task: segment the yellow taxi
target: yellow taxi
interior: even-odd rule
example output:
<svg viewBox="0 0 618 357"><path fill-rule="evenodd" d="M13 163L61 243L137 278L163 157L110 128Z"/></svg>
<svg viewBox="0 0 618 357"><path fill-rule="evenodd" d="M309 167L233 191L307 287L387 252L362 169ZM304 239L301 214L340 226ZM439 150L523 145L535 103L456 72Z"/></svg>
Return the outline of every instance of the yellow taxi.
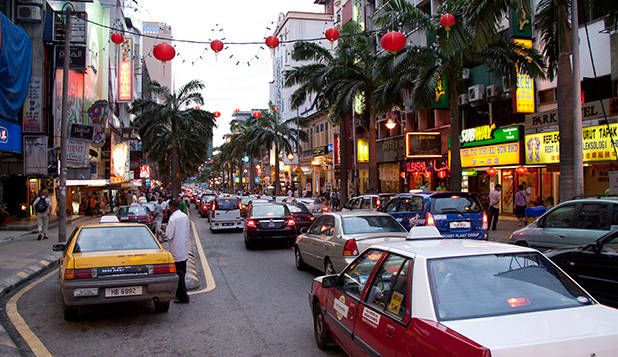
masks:
<svg viewBox="0 0 618 357"><path fill-rule="evenodd" d="M67 242L54 244L53 251L64 251L60 264L60 282L64 308L64 316L67 321L77 318L77 307L81 306L121 302L153 301L155 312L168 312L170 302L176 291L178 279L172 255L162 247L150 230L145 225L136 223L102 223L104 224L85 225L75 228Z"/></svg>

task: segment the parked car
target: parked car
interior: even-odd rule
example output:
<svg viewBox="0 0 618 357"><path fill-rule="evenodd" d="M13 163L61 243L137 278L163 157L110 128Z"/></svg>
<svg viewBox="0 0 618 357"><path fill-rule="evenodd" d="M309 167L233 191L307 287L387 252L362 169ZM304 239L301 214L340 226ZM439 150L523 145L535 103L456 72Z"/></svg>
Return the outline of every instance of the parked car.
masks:
<svg viewBox="0 0 618 357"><path fill-rule="evenodd" d="M245 222L244 233L244 241L246 249L254 249L260 241L269 240L269 241L280 240L292 244L296 237L296 223L291 213L286 205L277 203L268 203L264 204L257 204L252 207Z"/></svg>
<svg viewBox="0 0 618 357"><path fill-rule="evenodd" d="M618 231L612 231L589 244L575 248L552 249L545 252L544 254L571 276L599 301L618 308Z"/></svg>
<svg viewBox="0 0 618 357"><path fill-rule="evenodd" d="M69 321L77 318L79 306L124 302L143 301L154 301L155 312L167 312L171 298L175 295L178 279L173 257L168 251L164 250L151 231L141 224L112 223L106 224L85 225L75 229L66 243L55 243L52 250L64 252L60 261L60 288L62 294L65 319Z"/></svg>
<svg viewBox="0 0 618 357"><path fill-rule="evenodd" d="M297 239L294 249L296 268L302 271L307 265L329 274L339 272L359 255L365 249L373 244L394 239L403 240L407 234L405 228L389 215L376 212L338 212L334 213L326 213L316 219L309 229L303 229Z"/></svg>
<svg viewBox="0 0 618 357"><path fill-rule="evenodd" d="M488 218L477 197L473 193L463 192L420 192L416 193L409 193L397 194L387 203L381 206L378 210L390 214L408 230L412 227L418 225L435 225L444 237L451 238L487 239Z"/></svg>
<svg viewBox="0 0 618 357"><path fill-rule="evenodd" d="M387 203L396 194L388 193L381 194L367 194L356 197L350 198L341 211L358 211L362 210L369 211L373 211L377 210L380 206Z"/></svg>
<svg viewBox="0 0 618 357"><path fill-rule="evenodd" d="M214 233L215 231L232 229L241 230L243 229L244 221L241 216L239 199L232 197L218 197L213 202L210 218L210 230Z"/></svg>
<svg viewBox="0 0 618 357"><path fill-rule="evenodd" d="M386 242L370 247L339 274L314 278L309 298L313 319L315 340L319 348L326 348L335 341L351 356L483 356L618 356L618 310L598 304L586 291L539 252L529 248L492 242L448 239L422 239L416 240Z"/></svg>
<svg viewBox="0 0 618 357"><path fill-rule="evenodd" d="M313 215L303 203L297 202L295 203L288 203L287 206L291 213L295 221L296 225L297 233L303 228L307 228L312 224L315 219Z"/></svg>
<svg viewBox="0 0 618 357"><path fill-rule="evenodd" d="M527 226L512 233L509 239L509 243L539 248L577 247L589 244L610 231L618 227L618 199L579 199L564 202L556 206Z"/></svg>
<svg viewBox="0 0 618 357"><path fill-rule="evenodd" d="M152 216L148 208L145 206L135 204L130 206L120 206L116 212L116 216L121 223L126 223L130 222L141 223L152 229Z"/></svg>

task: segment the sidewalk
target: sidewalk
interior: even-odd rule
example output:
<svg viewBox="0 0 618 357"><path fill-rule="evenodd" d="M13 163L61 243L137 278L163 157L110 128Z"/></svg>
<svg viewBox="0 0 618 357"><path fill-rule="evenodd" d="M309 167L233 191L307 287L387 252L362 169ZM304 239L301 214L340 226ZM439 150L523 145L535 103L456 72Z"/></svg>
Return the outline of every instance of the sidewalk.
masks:
<svg viewBox="0 0 618 357"><path fill-rule="evenodd" d="M1 226L0 227L0 234L4 231L35 231L37 228L37 220L36 216L32 216L28 218L19 218L14 221ZM49 222L49 229L56 228L58 225L58 220L57 216L51 216ZM72 222L73 220L77 220L89 217L78 215L74 215L70 216L67 216L67 224Z"/></svg>
<svg viewBox="0 0 618 357"><path fill-rule="evenodd" d="M495 231L489 230L489 240L492 241L504 243L508 243L508 241L510 234L522 226L518 225L517 218L512 216L500 216L497 225L497 230Z"/></svg>

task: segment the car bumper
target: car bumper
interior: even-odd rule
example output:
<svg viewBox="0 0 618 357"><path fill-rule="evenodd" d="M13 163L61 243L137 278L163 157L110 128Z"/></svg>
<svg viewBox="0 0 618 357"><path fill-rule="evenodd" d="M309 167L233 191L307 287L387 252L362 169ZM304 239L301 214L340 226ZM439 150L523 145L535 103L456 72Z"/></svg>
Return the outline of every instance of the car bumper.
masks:
<svg viewBox="0 0 618 357"><path fill-rule="evenodd" d="M256 240L260 239L271 240L281 239L286 240L296 240L296 234L295 229L291 228L287 228L282 230L258 230L254 229L250 230L245 230L245 235L248 240Z"/></svg>
<svg viewBox="0 0 618 357"><path fill-rule="evenodd" d="M211 219L211 229L215 230L234 229L243 229L244 225L244 221L243 220L221 221L212 221Z"/></svg>
<svg viewBox="0 0 618 357"><path fill-rule="evenodd" d="M111 303L121 302L148 301L156 300L161 301L169 301L175 295L178 284L178 276L175 274L163 274L160 276L156 276L129 278L105 279L97 279L61 281L61 289L64 301L67 306L80 306ZM117 287L129 287L132 286L142 286L142 294L133 296L105 297L105 289ZM75 289L85 289L88 288L97 288L97 295L75 297Z"/></svg>

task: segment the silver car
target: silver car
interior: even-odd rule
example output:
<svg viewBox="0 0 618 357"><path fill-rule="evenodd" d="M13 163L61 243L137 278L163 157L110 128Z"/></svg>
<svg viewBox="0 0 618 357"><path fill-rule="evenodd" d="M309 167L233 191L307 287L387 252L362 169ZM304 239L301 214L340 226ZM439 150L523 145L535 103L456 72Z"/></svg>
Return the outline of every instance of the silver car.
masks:
<svg viewBox="0 0 618 357"><path fill-rule="evenodd" d="M335 212L333 213L325 213L316 219L308 229L303 229L297 239L294 247L296 268L302 270L309 266L317 269L327 274L333 274L341 271L361 253L371 245L394 240L405 240L407 233L404 227L391 216L387 214L376 212Z"/></svg>

